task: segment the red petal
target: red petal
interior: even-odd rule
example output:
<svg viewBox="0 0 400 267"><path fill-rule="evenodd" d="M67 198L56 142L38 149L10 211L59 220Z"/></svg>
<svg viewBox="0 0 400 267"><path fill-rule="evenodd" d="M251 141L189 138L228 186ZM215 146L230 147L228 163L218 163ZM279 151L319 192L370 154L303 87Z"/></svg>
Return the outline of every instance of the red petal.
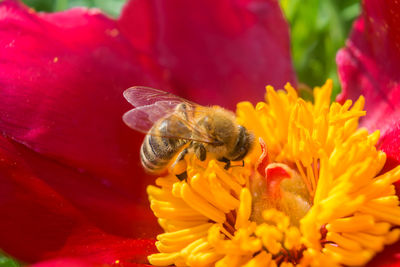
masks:
<svg viewBox="0 0 400 267"><path fill-rule="evenodd" d="M80 232L75 233L72 237L68 239L63 249L59 252L57 252L57 256L61 257L65 256L78 258L100 264L110 264L119 263L123 266L129 266L133 263L135 264L140 263L144 264L147 263L147 256L157 252L157 250L154 244L154 240L120 238L102 233L96 229L87 228Z"/></svg>
<svg viewBox="0 0 400 267"><path fill-rule="evenodd" d="M100 265L92 262L74 258L59 258L51 260L50 260L31 265L31 267L92 267L97 266L95 267L105 266L102 264ZM151 265L143 264L139 264L127 262L124 262L122 266L121 264L120 266L129 267L150 266ZM120 262L118 262L113 265L115 266L119 266Z"/></svg>
<svg viewBox="0 0 400 267"><path fill-rule="evenodd" d="M386 163L383 172L387 171L395 167L400 164L400 120L396 123L391 125L391 129L388 129L381 138L378 145L378 148L382 150L386 153L387 157Z"/></svg>
<svg viewBox="0 0 400 267"><path fill-rule="evenodd" d="M107 185L100 184L93 177L80 173L55 162L42 157L18 144L8 141L0 136L0 230L0 247L10 254L26 261L35 261L60 255L70 256L91 254L97 244L105 244L111 241L121 243L125 239L107 234L92 225L92 221L103 228L121 232L138 237L153 237L159 232L156 222L149 209L134 205L135 197L124 196Z"/></svg>
<svg viewBox="0 0 400 267"><path fill-rule="evenodd" d="M124 34L129 37L132 43L136 48L153 55L158 62L167 69L166 75L172 85L183 96L201 104L217 104L233 109L239 101L248 100L254 103L264 99L265 85L270 84L277 87L281 87L287 82L295 83L295 77L291 63L288 26L284 19L277 0L226 0L220 1L208 0L198 1L176 0L165 1L159 0L131 0L123 11L120 24Z"/></svg>
<svg viewBox="0 0 400 267"><path fill-rule="evenodd" d="M123 97L122 92L130 86L140 84L157 86L157 80L145 63L142 55L138 55L125 37L121 35L116 22L106 17L98 11L79 8L55 14L36 14L14 1L1 1L0 6L0 117L0 129L6 135L58 161L98 177L99 182L117 185L127 193L134 194L143 190L144 176L139 159L139 149L143 136L129 129L122 121L121 116L131 107Z"/></svg>
<svg viewBox="0 0 400 267"><path fill-rule="evenodd" d="M400 266L400 241L390 246L386 246L382 252L377 254L366 266L367 267L396 267Z"/></svg>
<svg viewBox="0 0 400 267"><path fill-rule="evenodd" d="M154 245L154 240L140 240L123 238L107 235L97 229L89 227L78 233L73 233L75 234L72 238L68 239L64 247L61 251L57 251L57 258L44 262L38 264L33 266L104 266L108 264L112 264L124 266L148 266L147 256L157 252L156 248Z"/></svg>
<svg viewBox="0 0 400 267"><path fill-rule="evenodd" d="M366 118L362 120L362 125L371 130L380 129L382 138L380 147L388 154L388 161L391 165L400 163L399 159L400 151L399 127L400 119L400 45L400 19L398 15L400 11L400 2L394 0L386 1L384 5L380 0L364 0L363 5L363 14L354 24L352 34L345 47L337 54L337 61L339 68L339 73L344 91L338 96L338 100L342 101L347 98L356 99L361 93L366 99Z"/></svg>
<svg viewBox="0 0 400 267"><path fill-rule="evenodd" d="M400 163L400 87L399 83L400 79L400 19L398 15L400 11L400 4L395 0L385 1L384 5L380 0L364 0L363 5L363 14L354 24L352 34L345 47L337 54L337 62L343 89L342 93L338 96L338 100L342 101L348 98L355 100L361 94L365 96L367 113L366 118L362 120L362 125L370 130L381 129L381 137L378 147L387 154L387 161L383 171L391 169ZM395 244L387 247L372 260L367 266L400 266L400 241Z"/></svg>
<svg viewBox="0 0 400 267"><path fill-rule="evenodd" d="M46 261L31 265L31 267L88 267L97 266L92 262L74 258L60 258L58 259L54 259Z"/></svg>

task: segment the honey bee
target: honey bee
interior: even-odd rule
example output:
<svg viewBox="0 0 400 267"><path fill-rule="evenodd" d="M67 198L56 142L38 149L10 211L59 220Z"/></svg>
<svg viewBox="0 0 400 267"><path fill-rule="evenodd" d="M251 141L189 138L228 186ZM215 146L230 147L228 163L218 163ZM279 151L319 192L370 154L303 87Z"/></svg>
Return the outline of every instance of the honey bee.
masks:
<svg viewBox="0 0 400 267"><path fill-rule="evenodd" d="M254 137L246 128L236 123L234 113L217 106L205 107L194 103L167 92L147 87L135 86L124 91L124 96L135 108L123 114L123 121L131 128L147 134L142 144L140 154L142 164L147 171L154 174L161 173L178 153L174 164L184 159L186 153L194 153L200 161L205 161L207 153L212 153L218 161L225 162L225 169L229 169L232 161L240 161L247 155L253 144ZM175 175L181 180L186 179L187 173Z"/></svg>

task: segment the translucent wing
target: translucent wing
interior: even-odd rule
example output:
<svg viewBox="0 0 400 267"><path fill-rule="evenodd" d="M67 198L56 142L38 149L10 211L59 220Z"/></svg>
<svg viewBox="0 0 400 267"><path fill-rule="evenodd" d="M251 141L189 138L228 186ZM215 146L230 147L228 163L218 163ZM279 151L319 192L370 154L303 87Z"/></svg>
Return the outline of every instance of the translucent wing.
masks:
<svg viewBox="0 0 400 267"><path fill-rule="evenodd" d="M137 107L127 112L123 115L123 120L129 127L133 129L147 134L154 124L159 120L169 115L174 113L176 107L180 102L163 101L159 101L152 104Z"/></svg>
<svg viewBox="0 0 400 267"><path fill-rule="evenodd" d="M124 91L123 95L129 103L130 103L137 108L131 110L124 114L123 119L126 124L133 129L137 130L146 134L156 122L167 115L173 114L177 105L181 103L185 103L193 109L195 104L182 98L167 92L148 87L140 86L134 86Z"/></svg>
<svg viewBox="0 0 400 267"><path fill-rule="evenodd" d="M206 112L208 108L196 104L167 92L147 87L131 87L124 92L124 96L130 103L137 107L123 114L123 120L130 128L147 134L156 135L169 138L186 139L207 143L215 143L216 141L205 131L199 127L196 126L196 119L200 113ZM174 131L174 135L160 134L159 131L151 130L154 124L161 119L167 117L175 122L179 121L179 125L188 130ZM177 105L185 103L185 112L180 112L176 110ZM195 133L196 139L192 138L193 135L190 133Z"/></svg>
<svg viewBox="0 0 400 267"><path fill-rule="evenodd" d="M134 86L124 91L123 95L127 100L131 104L136 107L144 106L153 104L160 101L165 102L169 102L178 104L183 102L187 103L191 105L196 105L196 104L183 98L177 96L173 94L160 90L149 87L139 86Z"/></svg>

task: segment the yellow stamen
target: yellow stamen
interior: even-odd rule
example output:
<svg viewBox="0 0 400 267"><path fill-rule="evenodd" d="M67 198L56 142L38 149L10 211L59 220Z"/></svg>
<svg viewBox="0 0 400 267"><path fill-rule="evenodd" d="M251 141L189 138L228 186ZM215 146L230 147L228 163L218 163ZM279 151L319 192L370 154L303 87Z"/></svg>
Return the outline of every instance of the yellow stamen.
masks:
<svg viewBox="0 0 400 267"><path fill-rule="evenodd" d="M275 90L268 85L266 89L266 102L258 103L255 108L248 102L238 103L237 120L256 136L254 148L246 157L244 167L237 167L225 170L224 165L209 155L203 163L189 153L182 162L170 167L168 175L156 179L156 186L149 186L147 190L153 211L165 232L157 236L156 246L160 253L148 256L150 263L158 266L173 265L205 266L209 265L222 266L357 266L365 264L386 245L397 241L400 237L400 207L393 183L400 179L400 165L387 173L380 173L386 161L386 154L376 148L379 137L379 131L370 134L364 129L358 129L358 119L366 114L363 110L365 100L362 96L353 104L351 100L342 104L330 102L333 82L329 80L320 88L314 89L314 103L304 101L288 83L284 90ZM183 181L178 180L174 174L186 171L188 178ZM266 149L258 143L260 137L266 145Z"/></svg>

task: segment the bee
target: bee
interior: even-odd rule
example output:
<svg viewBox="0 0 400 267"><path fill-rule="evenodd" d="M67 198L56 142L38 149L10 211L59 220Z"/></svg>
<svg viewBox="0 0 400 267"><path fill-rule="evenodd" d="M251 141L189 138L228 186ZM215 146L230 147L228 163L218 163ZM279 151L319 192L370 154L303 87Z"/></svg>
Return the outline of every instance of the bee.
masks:
<svg viewBox="0 0 400 267"><path fill-rule="evenodd" d="M204 161L208 153L212 153L218 160L225 163L225 169L229 169L232 161L241 161L246 156L252 147L254 139L253 135L244 127L235 122L235 114L218 106L207 107L196 104L167 92L147 87L135 86L124 91L123 95L135 108L127 112L123 116L124 121L130 128L147 134L142 144L140 153L142 166L149 172L155 174L162 173L177 154L174 164L184 159L186 153L194 153L200 161ZM181 180L186 179L187 175L184 171L183 173L175 175Z"/></svg>

